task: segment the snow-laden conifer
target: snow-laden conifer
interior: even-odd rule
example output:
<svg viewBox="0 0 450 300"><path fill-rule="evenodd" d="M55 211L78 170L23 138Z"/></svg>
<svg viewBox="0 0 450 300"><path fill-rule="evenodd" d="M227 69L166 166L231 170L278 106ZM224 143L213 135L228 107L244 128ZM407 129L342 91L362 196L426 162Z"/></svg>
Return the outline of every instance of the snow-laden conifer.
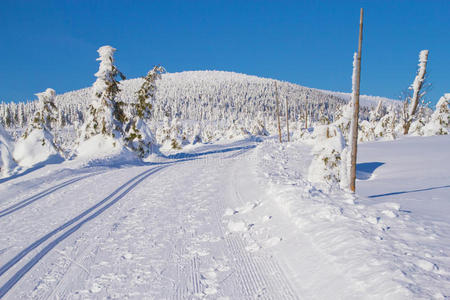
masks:
<svg viewBox="0 0 450 300"><path fill-rule="evenodd" d="M130 119L126 129L126 135L125 139L128 145L132 150L137 152L140 157L145 157L156 151L156 140L148 125L151 117L152 103L154 101L157 87L156 81L161 78L161 74L166 71L160 66L156 66L143 78L144 81L141 87L136 94L137 94L137 101L132 104L133 110L133 114Z"/></svg>
<svg viewBox="0 0 450 300"><path fill-rule="evenodd" d="M38 100L37 109L32 120L32 124L29 124L23 135L17 143L13 153L13 157L21 166L30 167L37 163L45 161L51 157L60 157L61 148L56 143L53 131L57 121L57 108L54 102L56 94L53 89L48 88L44 92L36 94Z"/></svg>
<svg viewBox="0 0 450 300"><path fill-rule="evenodd" d="M100 61L99 69L95 76L97 78L93 86L92 102L89 106L89 114L80 133L81 139L84 140L96 135L101 134L105 136L110 136L116 139L120 139L123 135L123 125L126 120L126 117L123 111L123 102L116 99L117 95L120 91L119 84L117 77L125 80L125 77L117 68L114 64L114 53L116 49L110 46L102 46L97 51L99 55L98 61Z"/></svg>
<svg viewBox="0 0 450 300"><path fill-rule="evenodd" d="M450 130L449 126L450 122L450 111L449 107L450 103L450 93L446 93L441 97L436 105L436 109L432 115L429 123L425 126L424 131L424 135L445 135L449 134Z"/></svg>
<svg viewBox="0 0 450 300"><path fill-rule="evenodd" d="M397 117L396 116L395 107L392 105L389 110L389 113L384 116L380 119L375 127L374 132L376 138L379 138L388 139L392 140L396 138L396 121Z"/></svg>
<svg viewBox="0 0 450 300"><path fill-rule="evenodd" d="M266 123L264 115L262 112L258 112L258 114L256 118L255 117L252 123L254 124L251 127L251 134L257 136L267 136L270 134L269 133L266 128Z"/></svg>
<svg viewBox="0 0 450 300"><path fill-rule="evenodd" d="M342 168L342 153L346 145L345 140L342 133L338 127L333 125L316 126L310 138L314 146L312 152L314 156L308 172L308 180L315 182L324 182L331 186L339 184L343 178L348 184L348 177L347 168Z"/></svg>
<svg viewBox="0 0 450 300"><path fill-rule="evenodd" d="M53 128L57 125L57 108L54 102L56 94L55 90L48 88L43 92L35 94L38 98L38 108L33 117L32 122L25 131L23 137L26 138L34 130L42 130L46 132L51 133Z"/></svg>

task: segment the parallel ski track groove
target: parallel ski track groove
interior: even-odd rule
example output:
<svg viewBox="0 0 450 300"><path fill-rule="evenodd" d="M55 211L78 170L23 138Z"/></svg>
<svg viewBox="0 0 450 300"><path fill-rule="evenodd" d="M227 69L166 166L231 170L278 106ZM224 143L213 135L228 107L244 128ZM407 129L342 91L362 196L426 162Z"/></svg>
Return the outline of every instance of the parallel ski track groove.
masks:
<svg viewBox="0 0 450 300"><path fill-rule="evenodd" d="M99 172L91 174L71 179L57 185L49 188L32 196L25 199L0 211L0 218L1 218L21 209L46 196L47 196L60 189L76 182L95 175L103 173Z"/></svg>
<svg viewBox="0 0 450 300"><path fill-rule="evenodd" d="M106 210L122 198L148 177L153 174L167 167L162 165L143 172L134 177L118 188L105 198L93 206L39 239L23 250L8 262L0 268L0 277L19 262L28 254L33 250L60 232L63 232L60 236L52 240L9 279L4 285L0 287L0 299L35 265L51 250L57 245L79 229L82 225L95 218ZM62 231L73 224L76 224L66 231ZM121 190L125 190L116 197L115 197ZM82 218L91 213L92 214L83 219Z"/></svg>

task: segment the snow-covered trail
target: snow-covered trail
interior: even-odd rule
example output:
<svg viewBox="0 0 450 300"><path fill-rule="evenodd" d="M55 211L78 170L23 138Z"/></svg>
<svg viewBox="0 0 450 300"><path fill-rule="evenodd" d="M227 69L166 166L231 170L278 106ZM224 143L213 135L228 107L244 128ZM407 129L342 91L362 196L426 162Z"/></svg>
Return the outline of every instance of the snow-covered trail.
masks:
<svg viewBox="0 0 450 300"><path fill-rule="evenodd" d="M6 299L29 298L127 298L172 298L183 299L210 295L237 298L252 298L257 297L295 299L297 294L279 263L268 248L280 240L267 238L267 246L256 246L247 233L257 230L258 224L246 224L238 220L233 222L224 217L231 207L246 207L249 211L261 202L256 198L248 199L246 191L255 191L249 196L254 197L262 192L247 172L255 172L254 145L248 141L239 145L206 147L175 162L148 166L133 166L118 168L91 168L87 170L58 171L38 170L34 177L14 180L8 192L21 189L23 194L0 201L1 248L0 253L0 296ZM46 171L51 175L42 176Z"/></svg>
<svg viewBox="0 0 450 300"><path fill-rule="evenodd" d="M87 165L74 161L46 166L23 175L0 183L0 299L180 299L204 298L217 299L444 299L450 294L449 225L445 209L438 218L431 218L442 206L410 211L408 197L400 205L390 198L391 190L383 191L383 180L409 181L408 190L414 188L414 182L408 179L437 173L439 185L446 185L448 165L435 161L432 173L421 172L421 164L414 166L406 160L402 163L373 155L396 147L416 147L434 142L429 149L440 149L437 145L448 145L449 139L444 138L412 139L396 144L382 142L361 147L362 153L361 171L368 171L367 166L382 166L358 181L360 189L368 195L386 194L386 199L379 201L333 189L329 190L313 185L305 179L312 158L310 146L297 142L280 144L270 138L261 143L243 141L194 147L158 163L134 165L94 162ZM427 197L446 203L444 189L425 190L423 205Z"/></svg>

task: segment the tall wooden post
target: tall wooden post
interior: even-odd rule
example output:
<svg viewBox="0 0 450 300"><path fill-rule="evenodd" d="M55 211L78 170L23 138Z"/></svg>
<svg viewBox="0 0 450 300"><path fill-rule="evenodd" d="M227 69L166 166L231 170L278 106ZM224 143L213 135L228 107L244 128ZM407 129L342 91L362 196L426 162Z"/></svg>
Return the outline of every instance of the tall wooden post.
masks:
<svg viewBox="0 0 450 300"><path fill-rule="evenodd" d="M287 134L287 138L288 142L290 142L290 138L289 125L289 114L288 103L288 99L289 98L285 97L286 114L286 120Z"/></svg>
<svg viewBox="0 0 450 300"><path fill-rule="evenodd" d="M281 133L280 115L279 105L278 92L277 86L277 82L275 82L276 95L276 108L277 118L278 126L279 140L280 144L282 142Z"/></svg>
<svg viewBox="0 0 450 300"><path fill-rule="evenodd" d="M355 86L353 93L353 118L351 132L352 132L351 149L351 158L350 181L350 191L355 192L356 171L357 153L358 130L359 110L360 83L361 67L362 36L363 28L363 8L361 8L360 15L359 36L358 51L357 56Z"/></svg>

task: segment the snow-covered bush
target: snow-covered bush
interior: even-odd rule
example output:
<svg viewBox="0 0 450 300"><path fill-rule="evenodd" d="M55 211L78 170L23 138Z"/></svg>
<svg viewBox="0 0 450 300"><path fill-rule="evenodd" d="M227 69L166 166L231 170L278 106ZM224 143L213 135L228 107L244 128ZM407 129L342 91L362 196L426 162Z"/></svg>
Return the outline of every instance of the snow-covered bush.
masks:
<svg viewBox="0 0 450 300"><path fill-rule="evenodd" d="M429 123L425 126L424 130L424 134L428 136L431 135L444 135L449 134L450 112L449 106L450 104L450 93L446 93L441 97L436 105L436 110L432 115Z"/></svg>
<svg viewBox="0 0 450 300"><path fill-rule="evenodd" d="M374 132L376 138L391 139L393 139L392 140L396 138L396 117L395 108L391 106L389 113L384 116L380 119L375 127Z"/></svg>
<svg viewBox="0 0 450 300"><path fill-rule="evenodd" d="M314 157L308 171L308 179L312 182L324 182L330 185L338 184L341 180L342 173L341 169L342 159L341 154L346 145L345 140L342 133L338 127L333 125L316 126L311 136L311 141L314 145L312 151Z"/></svg>

